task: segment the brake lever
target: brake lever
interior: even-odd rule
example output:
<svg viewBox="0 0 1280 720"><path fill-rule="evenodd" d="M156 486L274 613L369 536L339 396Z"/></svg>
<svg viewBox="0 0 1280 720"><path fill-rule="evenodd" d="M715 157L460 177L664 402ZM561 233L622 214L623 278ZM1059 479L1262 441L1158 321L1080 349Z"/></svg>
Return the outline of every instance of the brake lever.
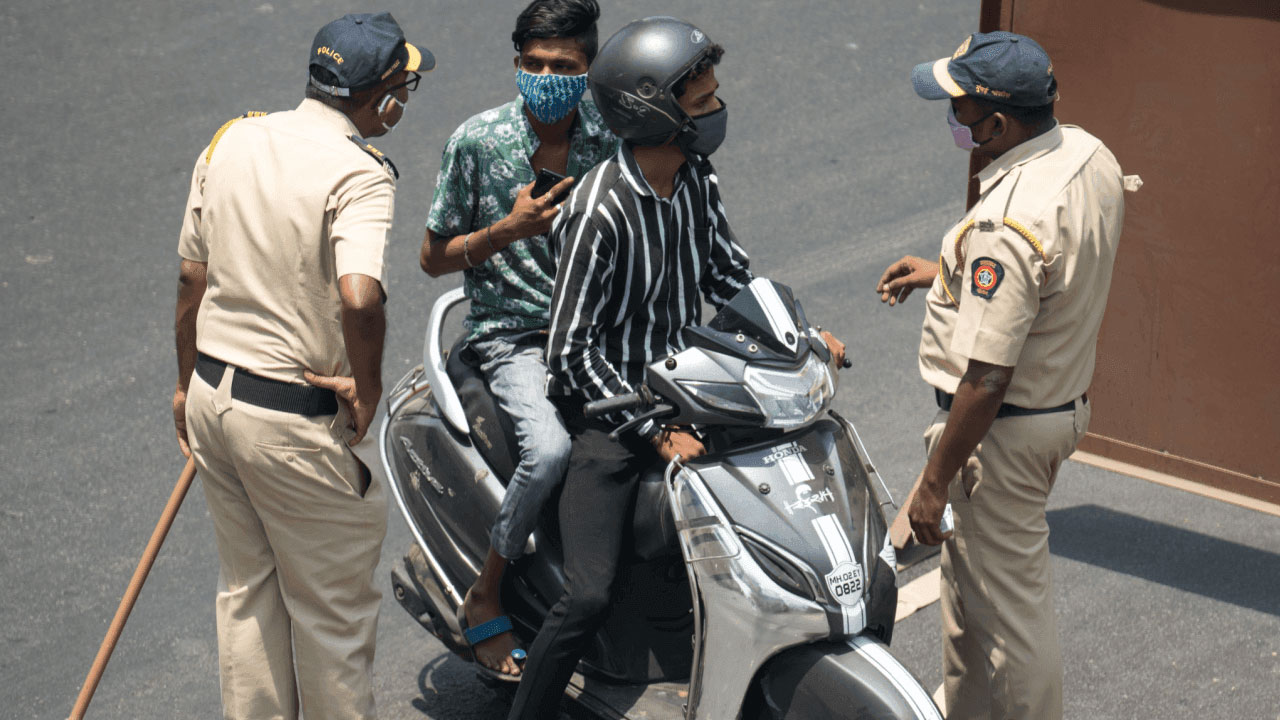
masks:
<svg viewBox="0 0 1280 720"><path fill-rule="evenodd" d="M610 439L616 441L622 433L641 425L648 421L672 414L676 409L673 405L662 403L656 405L646 412L635 417L619 426L609 434Z"/></svg>

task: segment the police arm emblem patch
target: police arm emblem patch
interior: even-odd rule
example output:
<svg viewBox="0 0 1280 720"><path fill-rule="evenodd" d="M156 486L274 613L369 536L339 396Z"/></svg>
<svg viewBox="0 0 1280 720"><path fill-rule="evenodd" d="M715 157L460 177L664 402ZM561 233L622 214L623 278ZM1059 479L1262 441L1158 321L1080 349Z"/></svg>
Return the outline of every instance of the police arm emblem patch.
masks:
<svg viewBox="0 0 1280 720"><path fill-rule="evenodd" d="M1004 269L998 261L988 257L979 257L972 262L971 269L971 293L986 300L992 299L1003 279Z"/></svg>

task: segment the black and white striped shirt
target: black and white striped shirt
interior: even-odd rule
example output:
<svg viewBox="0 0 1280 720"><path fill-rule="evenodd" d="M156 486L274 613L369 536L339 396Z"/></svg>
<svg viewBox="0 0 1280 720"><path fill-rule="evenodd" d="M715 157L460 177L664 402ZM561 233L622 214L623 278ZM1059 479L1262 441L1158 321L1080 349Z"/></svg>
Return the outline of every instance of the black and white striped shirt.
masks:
<svg viewBox="0 0 1280 720"><path fill-rule="evenodd" d="M736 241L727 221L713 167L684 164L676 175L673 197L664 200L647 183L630 150L625 146L582 178L552 228L552 243L558 258L547 359L550 376L548 395L570 395L589 401L631 392L644 381L647 364L682 349L680 330L701 321L700 293L719 309L752 280L748 257Z"/></svg>

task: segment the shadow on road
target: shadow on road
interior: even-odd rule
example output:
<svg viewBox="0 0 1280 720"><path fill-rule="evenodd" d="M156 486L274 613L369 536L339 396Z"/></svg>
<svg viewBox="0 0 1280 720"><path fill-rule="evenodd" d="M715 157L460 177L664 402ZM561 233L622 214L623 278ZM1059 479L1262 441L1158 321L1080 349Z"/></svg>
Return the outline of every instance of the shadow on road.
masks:
<svg viewBox="0 0 1280 720"><path fill-rule="evenodd" d="M507 717L516 686L512 683L492 690L480 681L472 665L451 653L445 653L424 666L418 676L419 697L411 699L411 706L429 720L503 720Z"/></svg>
<svg viewBox="0 0 1280 720"><path fill-rule="evenodd" d="M472 664L449 652L434 659L422 668L418 676L418 695L409 704L427 720L506 720L518 685L514 683L483 682L478 676ZM631 709L640 693L634 688L602 685L597 681L588 681L588 685L600 696L609 700L612 706ZM596 720L597 716L588 708L566 699L557 720ZM651 716L645 711L654 709L646 705L640 708L642 718ZM575 676L575 682L581 682L581 676Z"/></svg>
<svg viewBox="0 0 1280 720"><path fill-rule="evenodd" d="M1049 511L1046 516L1052 533L1050 545L1053 554L1263 613L1280 616L1280 554L1261 550L1201 533L1090 504Z"/></svg>

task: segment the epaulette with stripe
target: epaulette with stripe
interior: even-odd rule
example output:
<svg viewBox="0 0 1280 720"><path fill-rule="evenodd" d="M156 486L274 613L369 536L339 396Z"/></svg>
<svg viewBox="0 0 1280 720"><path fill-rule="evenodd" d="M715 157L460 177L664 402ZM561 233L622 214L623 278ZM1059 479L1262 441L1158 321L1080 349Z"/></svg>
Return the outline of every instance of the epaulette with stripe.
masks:
<svg viewBox="0 0 1280 720"><path fill-rule="evenodd" d="M963 268L965 261L965 254L964 241L972 231L976 229L981 232L995 232L1000 225L1008 228L1031 245L1036 252L1044 261L1048 263L1048 258L1042 244L1030 230L1022 224L1012 218L1005 216L999 224L993 219L984 219L980 221L971 219L963 225L956 235L954 243L954 259L956 268ZM960 305L950 290L948 283L944 280L943 289L949 301L956 306ZM946 266L944 256L940 253L938 263L940 268Z"/></svg>
<svg viewBox="0 0 1280 720"><path fill-rule="evenodd" d="M349 138L355 145L379 162L395 179L399 180L399 175L398 170L392 161L384 153L365 141L357 135L351 135Z"/></svg>
<svg viewBox="0 0 1280 720"><path fill-rule="evenodd" d="M971 219L960 229L955 239L955 249L954 253L957 264L963 264L964 256L962 245L970 232L976 228L981 232L994 232L998 225L992 220L983 220L979 222ZM1001 224L1014 231L1017 235L1026 240L1044 261L1048 263L1048 258L1042 244L1031 231L1022 224L1010 217L1003 217Z"/></svg>
<svg viewBox="0 0 1280 720"><path fill-rule="evenodd" d="M206 155L206 163L210 162L215 147L221 138L231 125L241 119L253 117L261 117L267 115L267 112L257 111L250 111L242 115L232 119L223 124L214 135L209 145Z"/></svg>

